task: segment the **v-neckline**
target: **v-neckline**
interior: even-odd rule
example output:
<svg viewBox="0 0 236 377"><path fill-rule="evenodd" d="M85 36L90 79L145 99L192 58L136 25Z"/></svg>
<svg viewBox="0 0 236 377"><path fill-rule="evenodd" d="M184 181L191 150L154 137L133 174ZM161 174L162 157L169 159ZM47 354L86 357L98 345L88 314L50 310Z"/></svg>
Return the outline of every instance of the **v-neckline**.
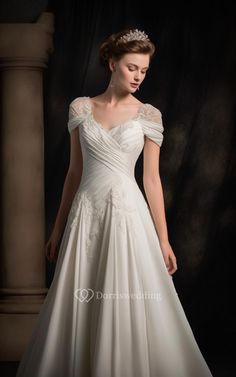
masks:
<svg viewBox="0 0 236 377"><path fill-rule="evenodd" d="M125 125L131 122L132 121L138 120L140 113L142 109L147 104L143 103L141 104L138 109L135 115L129 119L119 124L115 125L108 129L103 126L102 123L98 122L95 118L93 114L93 105L90 97L87 97L87 98L89 105L89 111L90 117L94 123L98 125L103 131L109 134L110 133L115 129L116 129Z"/></svg>

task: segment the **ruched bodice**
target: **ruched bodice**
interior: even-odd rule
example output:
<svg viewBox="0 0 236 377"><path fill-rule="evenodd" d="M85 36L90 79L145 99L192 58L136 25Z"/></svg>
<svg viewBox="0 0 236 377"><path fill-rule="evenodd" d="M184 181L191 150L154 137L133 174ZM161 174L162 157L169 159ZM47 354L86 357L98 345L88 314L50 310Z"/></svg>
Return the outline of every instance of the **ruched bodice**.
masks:
<svg viewBox="0 0 236 377"><path fill-rule="evenodd" d="M161 147L163 140L163 133L164 129L162 119L162 115L160 111L156 108L150 104L142 104L139 108L137 114L132 118L128 120L121 124L115 125L109 130L105 129L102 125L95 120L92 113L92 108L91 101L89 97L79 97L71 102L69 109L69 115L68 128L70 133L74 128L86 126L90 128L93 133L93 126L100 128L101 131L106 133L112 138L114 138L118 143L119 141L123 130L127 128L133 128L134 134L138 129L142 129L142 135L145 135L156 143ZM129 149L126 150L123 146L123 151L129 152ZM141 134L139 134L139 138L141 138ZM127 143L129 142L123 138Z"/></svg>
<svg viewBox="0 0 236 377"><path fill-rule="evenodd" d="M69 132L78 127L81 146L83 157L83 172L80 187L81 191L84 186L88 187L88 181L90 185L92 191L93 182L96 189L100 188L99 194L118 182L124 182L128 179L135 183L134 171L136 162L143 148L145 140L145 136L149 138L161 147L163 139L163 128L161 113L158 109L149 104L144 104L140 106L137 113L133 118L128 120L121 124L113 126L110 130L106 129L94 119L90 97L78 97L70 105L68 126Z"/></svg>

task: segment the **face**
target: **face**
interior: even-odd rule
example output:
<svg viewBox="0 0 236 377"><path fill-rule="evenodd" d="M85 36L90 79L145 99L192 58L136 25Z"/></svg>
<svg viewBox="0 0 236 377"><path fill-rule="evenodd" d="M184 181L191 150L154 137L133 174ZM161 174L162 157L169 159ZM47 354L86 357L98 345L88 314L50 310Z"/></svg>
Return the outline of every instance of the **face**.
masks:
<svg viewBox="0 0 236 377"><path fill-rule="evenodd" d="M131 93L135 92L141 84L145 77L148 69L149 68L150 58L149 54L131 53L127 53L118 61L110 60L110 67L112 71L112 82L116 88L122 90L127 91Z"/></svg>

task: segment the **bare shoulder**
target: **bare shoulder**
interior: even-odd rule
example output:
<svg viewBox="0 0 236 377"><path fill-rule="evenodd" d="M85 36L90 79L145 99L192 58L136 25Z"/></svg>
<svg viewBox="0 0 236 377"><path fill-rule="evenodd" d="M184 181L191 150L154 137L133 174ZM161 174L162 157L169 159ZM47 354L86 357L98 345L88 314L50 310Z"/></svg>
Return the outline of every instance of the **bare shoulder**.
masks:
<svg viewBox="0 0 236 377"><path fill-rule="evenodd" d="M131 97L123 104L125 105L136 108L136 107L139 108L139 107L144 105L144 103L143 103L135 97L131 95Z"/></svg>
<svg viewBox="0 0 236 377"><path fill-rule="evenodd" d="M98 103L98 104L100 103L104 103L105 101L103 94L101 94L93 97L89 97L91 102L95 104Z"/></svg>
<svg viewBox="0 0 236 377"><path fill-rule="evenodd" d="M137 97L131 96L132 98L132 102L134 105L141 106L139 105L143 105L145 104L136 98Z"/></svg>

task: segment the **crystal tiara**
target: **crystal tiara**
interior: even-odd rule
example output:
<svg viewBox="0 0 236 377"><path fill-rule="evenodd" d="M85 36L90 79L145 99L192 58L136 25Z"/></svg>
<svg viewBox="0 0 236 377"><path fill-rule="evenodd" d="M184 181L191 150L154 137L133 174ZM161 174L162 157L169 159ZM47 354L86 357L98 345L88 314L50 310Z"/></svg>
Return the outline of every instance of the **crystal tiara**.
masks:
<svg viewBox="0 0 236 377"><path fill-rule="evenodd" d="M137 40L147 40L149 39L147 34L143 31L137 29L129 31L127 34L126 34L119 38L119 41L127 42Z"/></svg>

